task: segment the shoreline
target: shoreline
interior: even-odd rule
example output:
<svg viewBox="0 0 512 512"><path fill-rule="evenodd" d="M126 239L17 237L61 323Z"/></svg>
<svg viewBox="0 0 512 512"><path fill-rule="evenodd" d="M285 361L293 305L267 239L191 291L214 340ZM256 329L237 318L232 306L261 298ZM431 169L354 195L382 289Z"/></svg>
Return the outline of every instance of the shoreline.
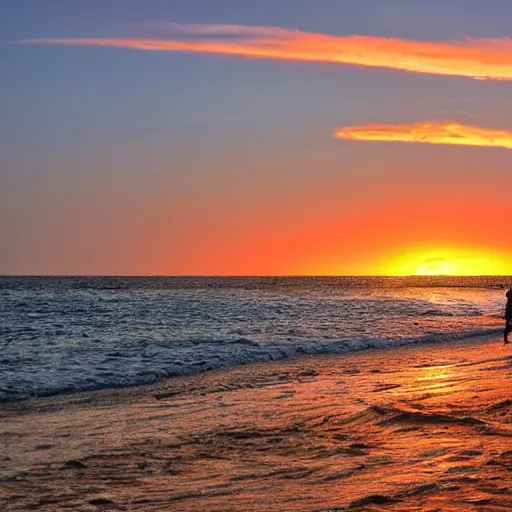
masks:
<svg viewBox="0 0 512 512"><path fill-rule="evenodd" d="M131 401L151 393L164 393L175 384L184 385L190 379L202 379L209 375L216 375L233 372L247 368L254 368L291 363L297 363L335 358L344 358L377 352L386 351L406 350L413 347L435 348L446 345L480 343L489 340L495 340L498 334L494 332L484 334L478 333L447 339L408 341L403 344L399 342L393 345L360 348L345 352L335 353L312 353L289 356L267 361L254 361L246 363L242 363L179 375L166 376L154 382L98 388L31 396L24 398L12 399L0 401L0 419L3 411L15 411L20 414L26 409L30 412L52 406L68 406L84 404L118 403L124 400Z"/></svg>
<svg viewBox="0 0 512 512"><path fill-rule="evenodd" d="M339 355L314 355L293 359L252 364L168 379L154 384L47 397L0 404L4 458L0 458L0 502L5 510L82 510L189 511L196 510L221 511L318 511L331 509L388 510L417 510L428 506L442 510L496 510L512 506L512 451L509 446L512 435L512 350L494 335L461 341L431 342L374 349Z"/></svg>

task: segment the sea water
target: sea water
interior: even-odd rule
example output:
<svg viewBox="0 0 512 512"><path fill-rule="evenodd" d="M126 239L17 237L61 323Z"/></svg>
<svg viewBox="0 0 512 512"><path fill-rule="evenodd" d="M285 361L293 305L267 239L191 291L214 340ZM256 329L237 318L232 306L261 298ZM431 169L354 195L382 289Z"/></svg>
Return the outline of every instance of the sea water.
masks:
<svg viewBox="0 0 512 512"><path fill-rule="evenodd" d="M166 377L189 374L254 362L262 362L312 354L337 354L402 344L467 338L483 334L497 333L503 328L504 288L512 285L512 278L465 278L431 277L389 278L251 277L0 277L0 401L61 393L150 383Z"/></svg>

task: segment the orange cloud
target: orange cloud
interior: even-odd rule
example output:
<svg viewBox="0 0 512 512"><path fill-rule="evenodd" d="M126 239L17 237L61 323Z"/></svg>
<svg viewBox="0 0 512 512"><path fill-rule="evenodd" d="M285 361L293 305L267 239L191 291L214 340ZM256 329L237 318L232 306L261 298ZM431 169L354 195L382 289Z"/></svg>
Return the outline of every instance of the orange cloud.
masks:
<svg viewBox="0 0 512 512"><path fill-rule="evenodd" d="M337 129L334 134L335 138L351 140L400 142L458 145L489 147L498 147L512 149L512 131L500 130L493 130L479 127L463 125L454 122L438 123L423 122L414 124L398 125L382 125L378 124L355 127L346 127Z"/></svg>
<svg viewBox="0 0 512 512"><path fill-rule="evenodd" d="M461 41L440 42L407 40L354 35L348 36L337 36L271 27L251 27L240 25L184 25L172 24L159 27L182 36L169 39L120 39L98 38L46 39L23 40L18 43L97 46L159 51L208 53L236 55L245 57L324 62L385 68L428 74L461 76L479 79L512 79L512 40L507 38L495 39L469 39Z"/></svg>

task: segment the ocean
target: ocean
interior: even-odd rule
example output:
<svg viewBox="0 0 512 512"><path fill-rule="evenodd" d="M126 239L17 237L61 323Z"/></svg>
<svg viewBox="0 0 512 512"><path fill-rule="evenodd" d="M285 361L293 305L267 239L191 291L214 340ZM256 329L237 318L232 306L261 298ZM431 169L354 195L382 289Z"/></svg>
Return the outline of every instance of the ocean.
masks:
<svg viewBox="0 0 512 512"><path fill-rule="evenodd" d="M167 377L190 374L255 362L262 362L316 354L338 354L404 344L461 339L502 331L506 288L512 286L512 277L437 277L374 277L0 277L0 402L32 397L152 383Z"/></svg>

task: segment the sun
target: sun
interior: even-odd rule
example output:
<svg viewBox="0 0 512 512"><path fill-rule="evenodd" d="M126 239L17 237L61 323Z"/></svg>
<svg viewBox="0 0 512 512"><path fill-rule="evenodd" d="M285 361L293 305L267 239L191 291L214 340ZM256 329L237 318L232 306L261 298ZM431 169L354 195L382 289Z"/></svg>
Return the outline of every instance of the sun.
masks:
<svg viewBox="0 0 512 512"><path fill-rule="evenodd" d="M422 262L417 266L414 275L453 275L457 274L457 266L456 262L450 261L441 258L437 258Z"/></svg>
<svg viewBox="0 0 512 512"><path fill-rule="evenodd" d="M512 268L512 262L510 256L499 254L490 250L481 249L441 247L437 248L424 248L404 249L399 252L395 253L394 257L388 259L384 267L385 275L412 275L437 276L441 275L452 276L505 275L510 275Z"/></svg>

